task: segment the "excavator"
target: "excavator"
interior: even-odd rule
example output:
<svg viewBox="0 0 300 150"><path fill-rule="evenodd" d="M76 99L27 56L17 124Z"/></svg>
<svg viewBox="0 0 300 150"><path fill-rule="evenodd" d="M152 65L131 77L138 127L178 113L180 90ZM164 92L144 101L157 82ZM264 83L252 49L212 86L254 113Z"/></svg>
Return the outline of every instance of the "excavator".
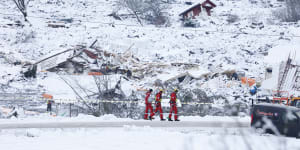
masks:
<svg viewBox="0 0 300 150"><path fill-rule="evenodd" d="M294 106L300 108L300 97L294 97L292 98L291 98L289 102L289 106Z"/></svg>
<svg viewBox="0 0 300 150"><path fill-rule="evenodd" d="M288 106L294 106L300 108L300 97L294 97L293 95L289 96L289 92L287 91L274 91L272 92L276 93L280 95L273 94L273 95L272 103L275 103L284 104Z"/></svg>

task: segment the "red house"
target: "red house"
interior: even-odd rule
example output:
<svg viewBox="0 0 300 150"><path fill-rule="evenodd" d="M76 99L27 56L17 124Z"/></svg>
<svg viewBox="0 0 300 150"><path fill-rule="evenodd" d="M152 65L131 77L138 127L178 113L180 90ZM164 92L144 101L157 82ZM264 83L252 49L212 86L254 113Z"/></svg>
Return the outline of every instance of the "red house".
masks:
<svg viewBox="0 0 300 150"><path fill-rule="evenodd" d="M184 20L192 18L193 18L194 20L195 16L199 16L199 15L202 11L206 11L207 15L210 16L211 14L211 8L212 10L215 6L216 8L216 4L215 4L209 0L201 0L201 2L195 5L181 13L179 16L182 16Z"/></svg>

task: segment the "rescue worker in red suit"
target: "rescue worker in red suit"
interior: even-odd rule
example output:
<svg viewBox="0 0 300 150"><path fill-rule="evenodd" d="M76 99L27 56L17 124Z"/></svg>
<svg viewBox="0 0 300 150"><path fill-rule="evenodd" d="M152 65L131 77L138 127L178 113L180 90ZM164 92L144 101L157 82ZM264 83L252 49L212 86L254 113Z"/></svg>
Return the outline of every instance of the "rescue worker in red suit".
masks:
<svg viewBox="0 0 300 150"><path fill-rule="evenodd" d="M148 112L150 109L150 114L149 118L150 120L153 119L154 113L153 112L153 108L151 102L148 101L149 98L153 90L151 89L148 91L147 91L145 99L146 111L145 109L144 119L146 119L147 121L148 117Z"/></svg>
<svg viewBox="0 0 300 150"><path fill-rule="evenodd" d="M181 121L179 120L178 119L178 112L176 103L177 99L177 94L178 90L176 88L172 94L171 92L170 105L170 111L168 119L168 121L174 121L170 118L172 118L172 112L174 112L174 117L175 121Z"/></svg>
<svg viewBox="0 0 300 150"><path fill-rule="evenodd" d="M156 95L155 103L156 105L155 113L159 111L160 113L160 120L163 121L166 119L163 119L163 112L161 104L163 90L161 89Z"/></svg>

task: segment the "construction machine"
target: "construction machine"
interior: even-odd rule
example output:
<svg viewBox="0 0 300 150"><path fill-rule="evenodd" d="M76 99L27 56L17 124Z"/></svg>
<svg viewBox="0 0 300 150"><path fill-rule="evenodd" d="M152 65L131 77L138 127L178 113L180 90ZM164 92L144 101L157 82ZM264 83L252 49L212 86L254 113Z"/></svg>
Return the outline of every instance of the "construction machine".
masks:
<svg viewBox="0 0 300 150"><path fill-rule="evenodd" d="M289 105L292 106L294 106L300 108L300 97L292 97L290 100L290 101Z"/></svg>

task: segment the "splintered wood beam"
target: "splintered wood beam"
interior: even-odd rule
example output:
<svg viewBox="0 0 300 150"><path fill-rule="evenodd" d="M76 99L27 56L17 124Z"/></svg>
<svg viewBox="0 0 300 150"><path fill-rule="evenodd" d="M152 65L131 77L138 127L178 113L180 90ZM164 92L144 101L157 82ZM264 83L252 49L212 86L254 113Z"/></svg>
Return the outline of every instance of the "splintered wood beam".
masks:
<svg viewBox="0 0 300 150"><path fill-rule="evenodd" d="M48 57L41 60L33 64L34 65L36 65L44 61L54 57L60 55L69 51L73 50L75 49L70 49L60 52Z"/></svg>
<svg viewBox="0 0 300 150"><path fill-rule="evenodd" d="M92 47L96 44L97 40L97 38L89 47L90 48L94 48Z"/></svg>

